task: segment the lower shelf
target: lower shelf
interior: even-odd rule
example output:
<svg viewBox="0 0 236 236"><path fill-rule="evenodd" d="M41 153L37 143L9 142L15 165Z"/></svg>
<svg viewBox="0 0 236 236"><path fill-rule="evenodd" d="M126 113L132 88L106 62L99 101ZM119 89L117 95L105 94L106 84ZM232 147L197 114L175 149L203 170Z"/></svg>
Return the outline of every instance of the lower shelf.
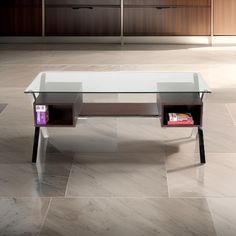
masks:
<svg viewBox="0 0 236 236"><path fill-rule="evenodd" d="M162 125L162 127L176 127L174 128L179 127L198 127L201 125L186 125L182 124L180 125Z"/></svg>
<svg viewBox="0 0 236 236"><path fill-rule="evenodd" d="M162 121L161 123L163 127L188 127L201 126L202 122L202 105L163 105L162 112ZM169 113L190 113L194 121L194 124L192 125L187 124L173 125L168 125Z"/></svg>
<svg viewBox="0 0 236 236"><path fill-rule="evenodd" d="M157 104L155 103L83 103L83 105L79 116L87 116L85 117L94 116L128 116L155 117L159 116L158 111Z"/></svg>
<svg viewBox="0 0 236 236"><path fill-rule="evenodd" d="M161 116L159 112L157 103L80 103L79 105L65 104L54 104L42 105L47 107L48 117L46 124L41 124L36 122L37 126L54 126L52 127L61 126L76 126L76 117L160 117L162 126L165 127L188 127L201 126L201 119L202 109L201 105L197 105L191 106L187 105L162 105ZM188 112L192 114L194 121L194 125L168 125L168 112L182 112L180 113ZM78 112L74 111L78 110Z"/></svg>

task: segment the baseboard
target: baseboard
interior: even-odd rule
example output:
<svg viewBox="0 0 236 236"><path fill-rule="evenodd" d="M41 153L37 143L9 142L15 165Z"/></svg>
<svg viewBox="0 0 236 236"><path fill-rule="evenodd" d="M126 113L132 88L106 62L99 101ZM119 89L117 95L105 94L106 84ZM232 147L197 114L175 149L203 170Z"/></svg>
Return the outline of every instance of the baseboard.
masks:
<svg viewBox="0 0 236 236"><path fill-rule="evenodd" d="M125 37L117 36L92 36L88 37L72 36L60 36L54 37L48 36L46 37L0 37L0 43L4 44L5 43L43 43L47 44L54 43L99 43L106 44L110 43L117 44L189 44L204 45L208 45L212 43L214 45L236 45L236 36L212 36L214 37L206 36L123 36Z"/></svg>

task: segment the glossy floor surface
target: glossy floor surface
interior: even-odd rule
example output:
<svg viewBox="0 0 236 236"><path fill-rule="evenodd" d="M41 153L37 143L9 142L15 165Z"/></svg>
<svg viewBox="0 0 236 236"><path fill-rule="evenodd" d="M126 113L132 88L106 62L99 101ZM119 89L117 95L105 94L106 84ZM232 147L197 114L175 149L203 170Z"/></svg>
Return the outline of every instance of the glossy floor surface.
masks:
<svg viewBox="0 0 236 236"><path fill-rule="evenodd" d="M17 235L64 236L154 236L158 235L162 236L236 236L236 227L236 55L236 47L224 47L132 45L128 46L107 45L0 45L0 235L12 236ZM30 164L34 130L33 125L32 98L24 93L24 89L41 70L79 70L108 71L124 70L169 71L200 71L214 93L204 98L204 128L207 165L199 165L198 141L190 128L161 128L159 120L152 118L101 118L79 119L76 128L48 128L49 139L42 137L37 165ZM88 95L83 98L90 102L119 101L155 101L155 95Z"/></svg>

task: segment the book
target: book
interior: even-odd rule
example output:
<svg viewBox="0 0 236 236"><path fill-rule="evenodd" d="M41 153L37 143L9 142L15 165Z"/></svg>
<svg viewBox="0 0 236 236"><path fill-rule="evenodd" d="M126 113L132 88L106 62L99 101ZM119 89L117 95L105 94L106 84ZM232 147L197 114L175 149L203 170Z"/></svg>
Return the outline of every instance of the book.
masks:
<svg viewBox="0 0 236 236"><path fill-rule="evenodd" d="M168 114L169 116L168 125L193 125L194 123L192 116L190 113L170 113Z"/></svg>
<svg viewBox="0 0 236 236"><path fill-rule="evenodd" d="M192 121L168 121L168 125L192 125L195 123Z"/></svg>
<svg viewBox="0 0 236 236"><path fill-rule="evenodd" d="M36 109L35 107L36 113L36 124L39 125L46 125L49 119L48 112L48 107L45 105L36 105Z"/></svg>

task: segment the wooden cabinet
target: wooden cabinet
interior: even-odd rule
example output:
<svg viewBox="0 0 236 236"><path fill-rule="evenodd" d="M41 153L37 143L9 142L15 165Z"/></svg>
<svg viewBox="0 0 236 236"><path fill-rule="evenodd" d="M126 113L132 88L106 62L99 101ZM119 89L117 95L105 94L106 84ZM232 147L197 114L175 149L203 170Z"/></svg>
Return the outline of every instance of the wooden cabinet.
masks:
<svg viewBox="0 0 236 236"><path fill-rule="evenodd" d="M211 34L211 0L124 0L124 7L123 32L124 36L207 36ZM121 0L45 0L45 36L121 36ZM0 36L42 36L42 0L0 0ZM236 0L214 0L214 35L236 35Z"/></svg>
<svg viewBox="0 0 236 236"><path fill-rule="evenodd" d="M71 5L107 5L105 6L114 5L120 5L120 0L45 0L46 5L49 6L49 5L54 6Z"/></svg>
<svg viewBox="0 0 236 236"><path fill-rule="evenodd" d="M76 1L71 0L67 1L58 1L53 4L53 1L48 1L46 5L46 35L49 36L119 36L121 32L120 19L120 1L116 0L104 0L100 1L90 0L85 1L83 0L78 0Z"/></svg>
<svg viewBox="0 0 236 236"><path fill-rule="evenodd" d="M214 0L214 35L236 35L236 0Z"/></svg>
<svg viewBox="0 0 236 236"><path fill-rule="evenodd" d="M42 35L42 0L2 0L0 3L0 36L38 36Z"/></svg>
<svg viewBox="0 0 236 236"><path fill-rule="evenodd" d="M210 2L209 0L189 0L191 1L183 0L146 0L148 1L140 0L125 0L124 11L124 35L129 36L147 36L170 35L174 36L185 35L210 35L210 21L211 17Z"/></svg>

